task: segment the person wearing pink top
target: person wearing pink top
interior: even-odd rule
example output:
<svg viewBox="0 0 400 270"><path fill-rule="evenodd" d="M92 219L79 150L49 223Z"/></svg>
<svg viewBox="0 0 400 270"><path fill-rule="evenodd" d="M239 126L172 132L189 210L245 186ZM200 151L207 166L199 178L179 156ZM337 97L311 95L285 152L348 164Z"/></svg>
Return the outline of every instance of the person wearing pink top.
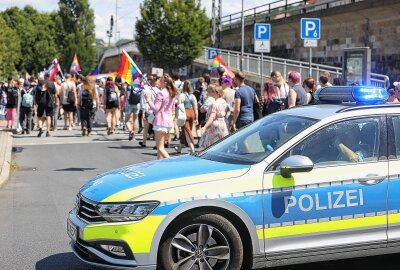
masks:
<svg viewBox="0 0 400 270"><path fill-rule="evenodd" d="M169 154L165 151L164 144L165 138L173 126L172 113L175 108L175 97L178 92L178 90L173 81L168 75L166 75L160 79L160 88L162 89L156 96L154 103L151 100L150 96L146 94L145 97L146 102L154 113L153 129L155 133L156 144L157 148L157 159L169 158Z"/></svg>

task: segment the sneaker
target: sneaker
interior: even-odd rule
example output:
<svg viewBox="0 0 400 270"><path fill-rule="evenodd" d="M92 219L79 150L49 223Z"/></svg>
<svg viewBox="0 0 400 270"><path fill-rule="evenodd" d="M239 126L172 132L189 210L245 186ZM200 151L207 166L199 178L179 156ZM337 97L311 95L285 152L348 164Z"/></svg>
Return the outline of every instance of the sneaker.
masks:
<svg viewBox="0 0 400 270"><path fill-rule="evenodd" d="M51 137L51 135L47 130L46 135L46 137Z"/></svg>
<svg viewBox="0 0 400 270"><path fill-rule="evenodd" d="M157 150L157 146L154 146L153 149L156 150Z"/></svg>
<svg viewBox="0 0 400 270"><path fill-rule="evenodd" d="M132 141L134 137L134 133L133 132L129 132L129 136L128 140L131 141Z"/></svg>
<svg viewBox="0 0 400 270"><path fill-rule="evenodd" d="M111 128L108 128L107 131L107 135L111 135Z"/></svg>
<svg viewBox="0 0 400 270"><path fill-rule="evenodd" d="M25 130L22 130L21 135L24 135L25 134Z"/></svg>
<svg viewBox="0 0 400 270"><path fill-rule="evenodd" d="M91 130L89 128L87 132L87 137L90 137L91 135Z"/></svg>
<svg viewBox="0 0 400 270"><path fill-rule="evenodd" d="M67 126L64 126L63 130L68 130Z"/></svg>
<svg viewBox="0 0 400 270"><path fill-rule="evenodd" d="M177 153L180 154L182 151L182 147L180 146L175 146L174 148Z"/></svg>
<svg viewBox="0 0 400 270"><path fill-rule="evenodd" d="M30 130L28 128L26 131L27 136L28 135L30 134Z"/></svg>
<svg viewBox="0 0 400 270"><path fill-rule="evenodd" d="M139 142L139 145L142 147L146 147L146 144L142 143L144 142Z"/></svg>
<svg viewBox="0 0 400 270"><path fill-rule="evenodd" d="M37 137L41 137L41 136L43 133L42 129L40 127L38 135L37 136Z"/></svg>
<svg viewBox="0 0 400 270"><path fill-rule="evenodd" d="M82 129L82 136L86 136L86 129L84 129L86 128Z"/></svg>

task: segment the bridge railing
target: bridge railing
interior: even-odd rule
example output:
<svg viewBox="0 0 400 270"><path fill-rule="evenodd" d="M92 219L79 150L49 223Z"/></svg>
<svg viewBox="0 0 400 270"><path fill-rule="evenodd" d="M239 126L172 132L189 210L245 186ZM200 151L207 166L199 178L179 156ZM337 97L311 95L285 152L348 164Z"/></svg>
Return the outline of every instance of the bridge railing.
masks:
<svg viewBox="0 0 400 270"><path fill-rule="evenodd" d="M245 24L252 24L256 22L263 22L280 19L300 14L303 14L335 7L342 6L364 1L366 0L321 0L314 4L305 4L304 0L278 0L270 3L259 6L249 9L243 10ZM222 17L221 22L224 29L228 29L238 27L241 23L242 12L237 12Z"/></svg>
<svg viewBox="0 0 400 270"><path fill-rule="evenodd" d="M302 78L310 76L317 79L321 76L323 72L327 71L331 73L332 77L341 77L343 68L319 64L312 64L311 69L311 74L309 74L309 63L307 62L286 59L268 56L263 56L263 62L261 63L261 55L257 54L244 53L244 59L243 70L246 74L254 76L261 77L261 64L263 65L263 76L266 77L270 75L273 70L278 70L285 76L289 71L294 70L299 72ZM236 51L224 50L219 50L219 55L230 68L235 71L240 70L241 53ZM370 80L372 85L388 88L390 86L389 77L381 74L372 73ZM209 47L203 47L203 55L202 55L194 61L206 65L211 65L211 60L208 59L208 53Z"/></svg>

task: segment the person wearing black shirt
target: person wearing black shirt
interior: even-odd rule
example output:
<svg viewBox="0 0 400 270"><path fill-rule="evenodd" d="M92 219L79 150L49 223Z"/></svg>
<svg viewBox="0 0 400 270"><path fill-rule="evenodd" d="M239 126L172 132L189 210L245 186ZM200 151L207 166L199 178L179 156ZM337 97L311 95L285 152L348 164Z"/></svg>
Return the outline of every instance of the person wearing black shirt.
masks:
<svg viewBox="0 0 400 270"><path fill-rule="evenodd" d="M54 83L49 80L48 74L46 74L45 77L46 80L39 80L36 90L35 97L35 102L37 105L37 109L38 125L39 129L38 138L43 134L43 122L46 121L47 130L46 137L51 136L49 131L51 126L51 117L53 116L54 112L56 89Z"/></svg>

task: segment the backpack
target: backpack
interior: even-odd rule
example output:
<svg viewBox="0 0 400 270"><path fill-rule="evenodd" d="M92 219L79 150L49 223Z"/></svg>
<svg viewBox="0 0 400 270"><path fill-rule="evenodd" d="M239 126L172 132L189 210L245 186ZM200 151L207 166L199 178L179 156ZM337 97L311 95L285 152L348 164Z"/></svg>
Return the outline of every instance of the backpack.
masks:
<svg viewBox="0 0 400 270"><path fill-rule="evenodd" d="M69 104L74 105L75 103L75 96L73 90L69 89L67 95L67 101Z"/></svg>
<svg viewBox="0 0 400 270"><path fill-rule="evenodd" d="M81 107L84 109L92 109L93 107L93 99L91 97L89 92L85 91L84 90L81 96Z"/></svg>
<svg viewBox="0 0 400 270"><path fill-rule="evenodd" d="M10 87L9 89L8 87L7 94L7 104L12 105L16 105L18 101L18 92L16 88L14 87Z"/></svg>
<svg viewBox="0 0 400 270"><path fill-rule="evenodd" d="M34 100L33 96L31 92L32 92L32 88L30 91L25 91L25 94L23 95L21 104L23 107L30 108L33 106L33 100Z"/></svg>
<svg viewBox="0 0 400 270"><path fill-rule="evenodd" d="M132 88L130 92L129 99L128 98L128 103L131 105L136 105L140 103L141 97L141 90Z"/></svg>
<svg viewBox="0 0 400 270"><path fill-rule="evenodd" d="M118 96L115 90L115 88L113 84L109 84L107 85L106 86L106 95L107 103L112 104L115 106L118 106Z"/></svg>

